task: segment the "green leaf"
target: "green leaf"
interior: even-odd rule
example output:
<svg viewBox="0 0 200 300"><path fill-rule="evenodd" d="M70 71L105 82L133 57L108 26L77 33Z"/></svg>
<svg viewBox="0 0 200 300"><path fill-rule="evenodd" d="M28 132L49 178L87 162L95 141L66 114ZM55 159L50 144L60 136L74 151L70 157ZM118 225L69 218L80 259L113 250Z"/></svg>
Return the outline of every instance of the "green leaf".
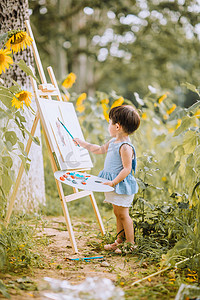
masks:
<svg viewBox="0 0 200 300"><path fill-rule="evenodd" d="M24 60L20 60L20 63L19 61L18 65L20 68L22 70L29 76L33 77L39 85L39 83L40 83L38 79L36 78L38 77L35 77L32 71L26 64Z"/></svg>
<svg viewBox="0 0 200 300"><path fill-rule="evenodd" d="M5 146L3 141L2 140L1 138L0 140L0 152L2 152L2 151Z"/></svg>
<svg viewBox="0 0 200 300"><path fill-rule="evenodd" d="M10 141L6 141L5 144L5 145L7 149L7 150L11 152L13 149L12 145Z"/></svg>
<svg viewBox="0 0 200 300"><path fill-rule="evenodd" d="M26 162L28 161L27 160L31 161L22 155L18 155L22 161L24 168L26 173L28 173L28 172L30 168L30 164Z"/></svg>
<svg viewBox="0 0 200 300"><path fill-rule="evenodd" d="M159 144L165 140L166 136L167 135L163 133L163 134L160 135L155 138L155 144Z"/></svg>
<svg viewBox="0 0 200 300"><path fill-rule="evenodd" d="M182 86L186 86L186 88L196 93L200 96L200 94L198 90L195 85L191 84L187 82L181 84Z"/></svg>
<svg viewBox="0 0 200 300"><path fill-rule="evenodd" d="M152 210L156 209L154 208L156 207L152 204L148 202L143 198L139 197L141 198L138 198L138 202L139 201L143 203L147 206Z"/></svg>
<svg viewBox="0 0 200 300"><path fill-rule="evenodd" d="M25 171L27 174L30 168L30 164L28 163L26 163L25 167Z"/></svg>
<svg viewBox="0 0 200 300"><path fill-rule="evenodd" d="M11 187L13 183L12 179L11 178L8 174L9 173L4 172L4 173L2 177L2 187L6 195L7 194L10 192Z"/></svg>
<svg viewBox="0 0 200 300"><path fill-rule="evenodd" d="M3 164L8 168L11 168L13 164L13 161L11 157L9 156L3 156L2 159Z"/></svg>
<svg viewBox="0 0 200 300"><path fill-rule="evenodd" d="M26 120L24 116L23 117L19 111L18 110L15 114L17 118L18 117L21 123L22 122L26 122Z"/></svg>
<svg viewBox="0 0 200 300"><path fill-rule="evenodd" d="M23 143L19 141L18 140L18 145L21 152L26 158L27 156L27 154L24 150L24 143Z"/></svg>
<svg viewBox="0 0 200 300"><path fill-rule="evenodd" d="M0 293L5 297L8 299L10 299L10 295L8 294L6 286L4 285L2 280L0 280Z"/></svg>
<svg viewBox="0 0 200 300"><path fill-rule="evenodd" d="M193 112L194 111L195 113L196 109L196 108L200 108L200 101L198 101L195 103L187 109L186 110L187 112L191 112L192 111Z"/></svg>
<svg viewBox="0 0 200 300"><path fill-rule="evenodd" d="M149 185L142 180L143 179L137 178L137 182L142 190L148 189L147 188Z"/></svg>
<svg viewBox="0 0 200 300"><path fill-rule="evenodd" d="M183 146L184 148L185 154L189 154L194 152L197 145L197 138L196 133L197 132L189 130L191 131L187 131L185 134L183 142Z"/></svg>
<svg viewBox="0 0 200 300"><path fill-rule="evenodd" d="M12 104L11 102L13 98L13 96L8 89L1 86L0 87L0 100L6 107L10 109L12 108Z"/></svg>
<svg viewBox="0 0 200 300"><path fill-rule="evenodd" d="M188 129L192 126L196 125L196 119L195 117L191 117L187 116L185 117L184 117L180 126L181 127L178 127L173 136L177 136Z"/></svg>
<svg viewBox="0 0 200 300"><path fill-rule="evenodd" d="M32 139L34 143L40 146L40 141L38 137L33 137Z"/></svg>
<svg viewBox="0 0 200 300"><path fill-rule="evenodd" d="M178 171L180 165L180 161L177 161L171 173L171 175L172 175Z"/></svg>
<svg viewBox="0 0 200 300"><path fill-rule="evenodd" d="M36 137L32 136L30 132L26 129L24 129L29 136L32 140L32 141L38 145L40 145L40 142L38 137Z"/></svg>
<svg viewBox="0 0 200 300"><path fill-rule="evenodd" d="M2 119L6 117L7 115L5 111L5 110L0 107L0 119Z"/></svg>
<svg viewBox="0 0 200 300"><path fill-rule="evenodd" d="M172 209L170 206L163 206L162 208L161 206L161 211L165 213L166 214L171 213Z"/></svg>
<svg viewBox="0 0 200 300"><path fill-rule="evenodd" d="M9 141L12 145L13 147L15 145L18 139L16 133L13 131L8 131L5 133L5 137L6 141Z"/></svg>
<svg viewBox="0 0 200 300"><path fill-rule="evenodd" d="M14 85L10 87L9 90L11 93L16 94L21 90L21 86L20 89L18 86Z"/></svg>
<svg viewBox="0 0 200 300"><path fill-rule="evenodd" d="M5 263L6 259L6 255L5 250L6 246L0 238L0 269L1 271Z"/></svg>

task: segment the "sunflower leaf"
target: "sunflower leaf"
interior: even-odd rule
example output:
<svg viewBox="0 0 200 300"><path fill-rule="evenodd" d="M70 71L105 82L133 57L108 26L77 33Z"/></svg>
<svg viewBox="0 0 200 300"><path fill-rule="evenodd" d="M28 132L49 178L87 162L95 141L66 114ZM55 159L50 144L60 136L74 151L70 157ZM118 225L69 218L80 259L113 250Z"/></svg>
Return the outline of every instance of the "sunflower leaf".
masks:
<svg viewBox="0 0 200 300"><path fill-rule="evenodd" d="M33 137L32 139L35 144L40 145L40 141L38 137Z"/></svg>
<svg viewBox="0 0 200 300"><path fill-rule="evenodd" d="M19 86L14 85L9 88L10 92L14 94L18 93L21 89L21 87Z"/></svg>
<svg viewBox="0 0 200 300"><path fill-rule="evenodd" d="M13 161L11 157L9 156L2 156L3 165L7 166L5 167L7 168L11 168L13 164Z"/></svg>
<svg viewBox="0 0 200 300"><path fill-rule="evenodd" d="M1 102L8 108L11 109L12 107L12 103L11 103L13 96L8 89L2 86L0 86L0 98Z"/></svg>
<svg viewBox="0 0 200 300"><path fill-rule="evenodd" d="M17 140L17 136L15 132L13 131L8 131L5 133L5 137L6 141L9 141L12 145L13 147L15 145L18 139Z"/></svg>
<svg viewBox="0 0 200 300"><path fill-rule="evenodd" d="M17 65L19 66L21 70L25 72L28 76L30 76L34 78L38 84L40 83L39 80L35 76L30 68L30 67L27 66L24 60L20 60L20 61Z"/></svg>
<svg viewBox="0 0 200 300"><path fill-rule="evenodd" d="M21 86L14 80L11 81L15 84L13 85L17 86L19 89L20 92L21 90ZM12 88L12 87L11 86L11 88Z"/></svg>

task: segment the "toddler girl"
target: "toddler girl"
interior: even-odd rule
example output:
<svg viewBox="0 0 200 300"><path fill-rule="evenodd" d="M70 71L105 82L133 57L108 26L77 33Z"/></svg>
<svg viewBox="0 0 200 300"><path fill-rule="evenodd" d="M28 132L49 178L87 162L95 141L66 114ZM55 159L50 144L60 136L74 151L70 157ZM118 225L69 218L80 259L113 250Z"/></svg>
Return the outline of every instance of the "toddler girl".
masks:
<svg viewBox="0 0 200 300"><path fill-rule="evenodd" d="M135 150L130 141L129 135L136 131L140 124L140 118L138 113L131 105L123 105L112 108L109 113L109 125L108 130L112 139L102 146L88 143L77 138L74 139L75 144L77 144L96 154L103 154L107 152L107 154L104 165L104 169L100 172L98 176L110 180L104 184L114 187L115 191L105 193L105 202L109 202L113 205L114 213L116 217L117 227L117 233L124 231L127 242L134 245L134 232L132 219L129 215L129 207L131 206L134 196L138 190L137 182L132 174L132 169L135 174L136 164L136 155ZM118 236L115 242L104 246L104 250L113 250L117 253L121 253L121 250L117 246L123 242L123 237Z"/></svg>

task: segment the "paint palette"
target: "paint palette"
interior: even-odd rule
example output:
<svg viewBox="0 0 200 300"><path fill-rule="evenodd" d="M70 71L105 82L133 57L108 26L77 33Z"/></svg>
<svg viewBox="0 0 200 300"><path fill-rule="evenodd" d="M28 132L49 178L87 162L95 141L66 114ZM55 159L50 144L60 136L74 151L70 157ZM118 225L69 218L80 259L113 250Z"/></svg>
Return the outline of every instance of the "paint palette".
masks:
<svg viewBox="0 0 200 300"><path fill-rule="evenodd" d="M110 192L114 190L114 188L103 184L104 182L108 182L108 180L103 178L88 174L79 172L71 171L66 171L62 170L64 171L58 171L54 173L55 178L61 182L63 183L79 189L87 190L97 192Z"/></svg>

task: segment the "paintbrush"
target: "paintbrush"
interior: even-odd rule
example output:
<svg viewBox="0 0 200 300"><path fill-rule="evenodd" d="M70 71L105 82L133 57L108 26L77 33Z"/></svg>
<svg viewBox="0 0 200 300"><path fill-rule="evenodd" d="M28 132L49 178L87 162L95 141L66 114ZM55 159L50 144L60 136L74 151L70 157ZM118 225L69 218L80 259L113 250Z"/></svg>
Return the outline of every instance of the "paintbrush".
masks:
<svg viewBox="0 0 200 300"><path fill-rule="evenodd" d="M68 133L72 139L73 141L74 139L74 138L67 128L66 127L60 120L58 117L57 118L60 123ZM80 145L78 144L76 145L80 147Z"/></svg>

